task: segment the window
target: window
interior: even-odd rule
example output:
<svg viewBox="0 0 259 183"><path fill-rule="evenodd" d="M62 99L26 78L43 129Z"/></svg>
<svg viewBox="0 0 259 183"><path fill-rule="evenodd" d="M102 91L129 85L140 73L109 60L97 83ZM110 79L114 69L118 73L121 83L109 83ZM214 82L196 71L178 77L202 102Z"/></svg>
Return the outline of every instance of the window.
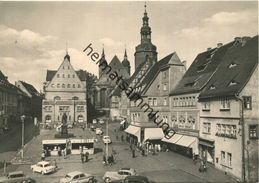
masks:
<svg viewBox="0 0 259 183"><path fill-rule="evenodd" d="M75 74L73 74L73 78L75 78Z"/></svg>
<svg viewBox="0 0 259 183"><path fill-rule="evenodd" d="M224 166L225 162L225 152L223 151L221 151L221 164L223 164Z"/></svg>
<svg viewBox="0 0 259 183"><path fill-rule="evenodd" d="M217 124L217 131L215 135L217 136L231 138L236 139L236 135L237 129L236 125L224 124Z"/></svg>
<svg viewBox="0 0 259 183"><path fill-rule="evenodd" d="M167 83L163 84L163 90L166 91L167 89L167 84L165 84Z"/></svg>
<svg viewBox="0 0 259 183"><path fill-rule="evenodd" d="M220 110L230 110L230 100L228 99L221 99L221 103Z"/></svg>
<svg viewBox="0 0 259 183"><path fill-rule="evenodd" d="M65 66L63 66L63 69L65 69Z"/></svg>
<svg viewBox="0 0 259 183"><path fill-rule="evenodd" d="M152 98L148 98L148 105L151 106L152 106Z"/></svg>
<svg viewBox="0 0 259 183"><path fill-rule="evenodd" d="M65 84L62 84L62 88L65 88Z"/></svg>
<svg viewBox="0 0 259 183"><path fill-rule="evenodd" d="M82 87L80 86L82 85L78 84L78 88Z"/></svg>
<svg viewBox="0 0 259 183"><path fill-rule="evenodd" d="M209 89L212 90L216 89L215 85L211 85Z"/></svg>
<svg viewBox="0 0 259 183"><path fill-rule="evenodd" d="M62 78L65 78L65 74L61 75L64 77Z"/></svg>
<svg viewBox="0 0 259 183"><path fill-rule="evenodd" d="M207 133L210 134L211 132L211 123L204 122L203 125L203 133Z"/></svg>
<svg viewBox="0 0 259 183"><path fill-rule="evenodd" d="M61 97L60 96L56 96L55 95L54 100L61 100Z"/></svg>
<svg viewBox="0 0 259 183"><path fill-rule="evenodd" d="M54 85L56 84L51 84L51 87L54 88Z"/></svg>
<svg viewBox="0 0 259 183"><path fill-rule="evenodd" d="M60 84L57 84L57 88L60 88Z"/></svg>
<svg viewBox="0 0 259 183"><path fill-rule="evenodd" d="M167 104L167 98L164 98L163 105L166 106Z"/></svg>
<svg viewBox="0 0 259 183"><path fill-rule="evenodd" d="M252 97L250 96L245 96L243 97L244 105L244 109L249 110L253 109L252 108Z"/></svg>
<svg viewBox="0 0 259 183"><path fill-rule="evenodd" d="M67 88L70 88L70 84L69 85L68 83Z"/></svg>
<svg viewBox="0 0 259 183"><path fill-rule="evenodd" d="M67 68L70 69L69 65Z"/></svg>
<svg viewBox="0 0 259 183"><path fill-rule="evenodd" d="M249 138L252 139L257 139L258 137L258 125L250 125L249 128Z"/></svg>
<svg viewBox="0 0 259 183"><path fill-rule="evenodd" d="M163 79L166 79L167 74L165 70L163 73Z"/></svg>
<svg viewBox="0 0 259 183"><path fill-rule="evenodd" d="M231 63L229 66L229 68L232 68L237 66L237 64L235 63Z"/></svg>
<svg viewBox="0 0 259 183"><path fill-rule="evenodd" d="M70 78L70 74L68 74L68 78Z"/></svg>
<svg viewBox="0 0 259 183"><path fill-rule="evenodd" d="M168 117L167 116L163 116L162 118L164 123L168 123Z"/></svg>
<svg viewBox="0 0 259 183"><path fill-rule="evenodd" d="M157 99L155 98L153 98L153 106L157 106Z"/></svg>
<svg viewBox="0 0 259 183"><path fill-rule="evenodd" d="M209 111L210 109L210 103L211 102L207 101L203 103L203 107L202 110L205 111Z"/></svg>
<svg viewBox="0 0 259 183"><path fill-rule="evenodd" d="M84 106L77 106L77 112L84 112Z"/></svg>
<svg viewBox="0 0 259 183"><path fill-rule="evenodd" d="M57 78L61 77L59 76L61 75L57 74Z"/></svg>
<svg viewBox="0 0 259 183"><path fill-rule="evenodd" d="M232 165L232 154L231 153L227 153L227 166L231 167Z"/></svg>
<svg viewBox="0 0 259 183"><path fill-rule="evenodd" d="M229 83L229 86L233 86L237 84L237 82L233 80Z"/></svg>

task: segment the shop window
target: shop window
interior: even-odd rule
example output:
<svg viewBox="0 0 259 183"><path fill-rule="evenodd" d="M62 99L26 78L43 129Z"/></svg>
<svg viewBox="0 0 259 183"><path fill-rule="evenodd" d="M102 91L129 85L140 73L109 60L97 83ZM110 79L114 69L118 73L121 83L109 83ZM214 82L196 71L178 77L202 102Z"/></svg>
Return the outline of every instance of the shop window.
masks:
<svg viewBox="0 0 259 183"><path fill-rule="evenodd" d="M225 165L225 152L223 151L221 151L221 164Z"/></svg>
<svg viewBox="0 0 259 183"><path fill-rule="evenodd" d="M249 110L253 109L252 108L252 97L250 96L245 96L243 97L244 105L244 109Z"/></svg>
<svg viewBox="0 0 259 183"><path fill-rule="evenodd" d="M258 139L258 125L250 125L249 128L249 138L252 139Z"/></svg>

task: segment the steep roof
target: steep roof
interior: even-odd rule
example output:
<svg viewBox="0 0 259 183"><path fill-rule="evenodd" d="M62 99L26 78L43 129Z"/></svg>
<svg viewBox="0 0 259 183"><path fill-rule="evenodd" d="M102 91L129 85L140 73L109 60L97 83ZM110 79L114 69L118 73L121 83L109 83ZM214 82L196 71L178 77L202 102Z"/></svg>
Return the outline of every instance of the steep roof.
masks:
<svg viewBox="0 0 259 183"><path fill-rule="evenodd" d="M241 92L241 91L249 80L254 71L258 64L258 35L250 39L246 37L241 38L239 42L235 42L232 46L228 48L228 50L224 56L216 72L204 89L200 94L199 98L209 98L227 96L233 96Z"/></svg>
<svg viewBox="0 0 259 183"><path fill-rule="evenodd" d="M175 88L171 91L169 95L176 95L190 93L200 92L213 75L225 54L228 49L232 46L233 42L232 42L217 48L212 49L201 53L199 53L183 77L179 82Z"/></svg>
<svg viewBox="0 0 259 183"><path fill-rule="evenodd" d="M86 71L82 70L78 70L77 72L76 70L76 73L81 81L86 81ZM51 81L54 76L55 75L57 71L55 70L47 70L46 81Z"/></svg>
<svg viewBox="0 0 259 183"><path fill-rule="evenodd" d="M124 91L118 86L120 85L116 85L116 86L112 91L109 96L111 97L112 96L119 96L120 97L121 96L121 92ZM129 79L124 79L125 82L128 83Z"/></svg>
<svg viewBox="0 0 259 183"><path fill-rule="evenodd" d="M17 93L17 88L15 87L16 86L10 83L9 82L6 77L1 71L0 69L0 89L6 90L13 93Z"/></svg>
<svg viewBox="0 0 259 183"><path fill-rule="evenodd" d="M159 74L160 70L167 67L171 64L173 65L177 65L184 66L181 62L179 58L176 53L177 52L173 52L154 64L148 72L144 79L143 80L138 87L144 87L140 90L145 91L148 87L153 81L157 76Z"/></svg>
<svg viewBox="0 0 259 183"><path fill-rule="evenodd" d="M36 90L34 86L30 84L23 81L20 81L22 84L26 89L32 96L39 96L40 95L38 91Z"/></svg>

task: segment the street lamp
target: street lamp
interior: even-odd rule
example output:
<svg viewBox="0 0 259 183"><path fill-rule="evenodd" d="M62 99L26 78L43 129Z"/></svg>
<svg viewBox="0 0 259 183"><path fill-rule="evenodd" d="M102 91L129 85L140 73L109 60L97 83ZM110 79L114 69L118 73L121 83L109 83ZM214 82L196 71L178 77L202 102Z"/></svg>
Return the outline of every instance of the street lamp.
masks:
<svg viewBox="0 0 259 183"><path fill-rule="evenodd" d="M24 125L25 115L23 115L21 116L22 126L22 142L21 153L21 157L23 160L24 156Z"/></svg>
<svg viewBox="0 0 259 183"><path fill-rule="evenodd" d="M106 136L108 136L108 120L106 118ZM106 158L108 158L108 143L106 143Z"/></svg>

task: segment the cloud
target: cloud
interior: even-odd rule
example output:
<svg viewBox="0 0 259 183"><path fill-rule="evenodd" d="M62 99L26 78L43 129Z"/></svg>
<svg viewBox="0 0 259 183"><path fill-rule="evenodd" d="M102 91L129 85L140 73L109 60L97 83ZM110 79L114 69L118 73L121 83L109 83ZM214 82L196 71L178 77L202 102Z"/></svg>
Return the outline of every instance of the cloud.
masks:
<svg viewBox="0 0 259 183"><path fill-rule="evenodd" d="M0 45L4 45L6 46L11 44L15 44L21 48L28 49L37 47L35 48L37 48L45 44L55 40L58 38L49 35L45 36L27 29L20 31L17 30L6 26L4 25L0 25Z"/></svg>
<svg viewBox="0 0 259 183"><path fill-rule="evenodd" d="M106 37L104 38L102 38L98 40L98 42L104 44L104 46L113 47L119 47L123 45L123 43L118 41L114 41L113 39Z"/></svg>

